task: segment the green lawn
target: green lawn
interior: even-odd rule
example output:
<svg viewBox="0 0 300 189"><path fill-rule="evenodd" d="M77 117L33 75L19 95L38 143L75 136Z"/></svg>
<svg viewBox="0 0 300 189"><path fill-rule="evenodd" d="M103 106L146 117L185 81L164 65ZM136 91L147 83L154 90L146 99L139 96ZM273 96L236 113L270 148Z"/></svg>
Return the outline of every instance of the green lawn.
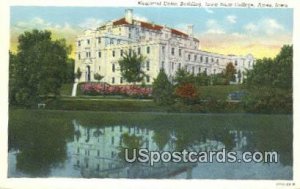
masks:
<svg viewBox="0 0 300 189"><path fill-rule="evenodd" d="M228 96L228 94L235 91L239 91L242 90L242 86L240 85L217 85L213 86L202 86L198 87L198 90L200 94L204 99L211 98L223 100L226 100Z"/></svg>

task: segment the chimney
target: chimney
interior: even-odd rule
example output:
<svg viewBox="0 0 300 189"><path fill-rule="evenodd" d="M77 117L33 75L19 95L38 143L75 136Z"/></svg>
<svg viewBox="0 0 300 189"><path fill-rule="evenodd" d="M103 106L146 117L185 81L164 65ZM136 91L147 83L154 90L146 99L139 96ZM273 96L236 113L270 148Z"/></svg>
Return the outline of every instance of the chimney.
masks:
<svg viewBox="0 0 300 189"><path fill-rule="evenodd" d="M193 35L193 25L188 25L187 27L187 31L188 35Z"/></svg>
<svg viewBox="0 0 300 189"><path fill-rule="evenodd" d="M125 12L125 21L129 23L129 24L133 24L133 9L126 9Z"/></svg>

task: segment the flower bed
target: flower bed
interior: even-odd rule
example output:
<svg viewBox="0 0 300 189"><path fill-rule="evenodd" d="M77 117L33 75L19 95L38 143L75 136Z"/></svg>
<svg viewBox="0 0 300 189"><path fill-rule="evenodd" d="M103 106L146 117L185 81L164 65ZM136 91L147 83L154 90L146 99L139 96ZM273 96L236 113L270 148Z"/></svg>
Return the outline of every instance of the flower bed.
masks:
<svg viewBox="0 0 300 189"><path fill-rule="evenodd" d="M152 88L150 87L145 87L130 85L112 85L114 86L104 83L85 83L81 84L81 90L82 94L87 95L122 95L132 97L139 97L146 98L151 96L152 94Z"/></svg>

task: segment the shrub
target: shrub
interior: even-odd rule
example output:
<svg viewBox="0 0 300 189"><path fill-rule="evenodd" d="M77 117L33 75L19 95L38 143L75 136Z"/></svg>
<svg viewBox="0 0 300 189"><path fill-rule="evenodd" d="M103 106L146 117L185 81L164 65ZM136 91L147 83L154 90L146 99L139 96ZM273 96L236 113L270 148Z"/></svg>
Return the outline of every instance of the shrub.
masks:
<svg viewBox="0 0 300 189"><path fill-rule="evenodd" d="M131 85L118 85L112 86L108 84L104 83L85 83L81 85L81 90L83 94L88 95L121 95L133 97L138 97L143 98L150 97L152 94L152 88L150 87L143 87Z"/></svg>

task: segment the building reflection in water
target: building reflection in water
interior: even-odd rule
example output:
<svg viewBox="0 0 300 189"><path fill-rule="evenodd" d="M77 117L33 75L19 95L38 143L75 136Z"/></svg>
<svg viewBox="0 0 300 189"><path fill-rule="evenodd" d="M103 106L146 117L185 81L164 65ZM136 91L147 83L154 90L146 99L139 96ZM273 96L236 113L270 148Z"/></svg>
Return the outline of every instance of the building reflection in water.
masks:
<svg viewBox="0 0 300 189"><path fill-rule="evenodd" d="M166 178L175 175L179 173L186 172L186 178L192 178L191 169L198 164L184 163L158 163L154 166L151 166L147 163L127 163L119 156L123 145L124 148L124 142L122 138L125 134L129 136L134 136L139 137L142 141L140 148L145 148L151 151L172 151L176 150L177 137L175 131L170 131L167 135L163 136L168 141L164 144L163 148L159 148L159 146L155 140L155 131L147 128L124 126L90 127L83 126L75 120L73 120L74 131L74 141L69 145L71 153L72 163L75 169L80 171L82 176L88 178ZM188 151L217 151L226 147L221 141L214 140L206 138L205 140L191 142L185 149ZM234 148L238 150L247 144L247 137L240 131L229 131L229 133L233 138L235 144Z"/></svg>

